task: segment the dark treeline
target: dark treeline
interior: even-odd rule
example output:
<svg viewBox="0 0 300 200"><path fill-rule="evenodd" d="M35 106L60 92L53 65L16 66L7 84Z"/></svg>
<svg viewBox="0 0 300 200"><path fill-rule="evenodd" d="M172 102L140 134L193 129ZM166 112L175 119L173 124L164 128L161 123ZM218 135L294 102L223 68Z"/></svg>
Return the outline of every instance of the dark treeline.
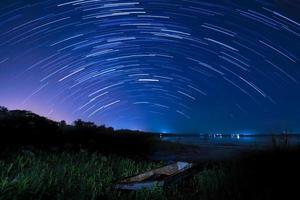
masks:
<svg viewBox="0 0 300 200"><path fill-rule="evenodd" d="M86 122L79 119L75 121L72 125L68 125L65 121L56 122L28 111L20 110L11 110L11 111L4 107L0 107L0 142L1 148L24 146L28 146L49 149L59 149L63 148L69 150L73 150L86 149L94 151L98 150L119 153L130 153L139 154L148 153L150 150L152 141L153 141L157 138L154 134L137 131L125 130L115 130L112 128L104 125L98 126L91 122Z"/></svg>

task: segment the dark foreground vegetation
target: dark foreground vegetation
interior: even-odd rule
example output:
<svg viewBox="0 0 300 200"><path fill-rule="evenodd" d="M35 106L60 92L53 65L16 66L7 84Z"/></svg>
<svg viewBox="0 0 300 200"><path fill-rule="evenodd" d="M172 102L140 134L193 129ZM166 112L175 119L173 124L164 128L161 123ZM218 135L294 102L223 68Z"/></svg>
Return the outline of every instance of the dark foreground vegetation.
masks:
<svg viewBox="0 0 300 200"><path fill-rule="evenodd" d="M113 183L117 180L163 165L162 163L147 161L139 161L127 158L116 156L104 156L98 153L82 152L52 152L42 151L28 152L20 150L9 154L2 155L0 161L0 199L119 199L134 199L138 200L143 199L184 199L191 200L195 199L212 200L229 199L227 200L242 199L256 200L263 199L297 199L299 187L300 174L299 170L300 149L286 150L277 150L249 155L242 159L237 160L202 164L203 169L184 181L168 188L155 188L150 191L124 192L112 189Z"/></svg>
<svg viewBox="0 0 300 200"><path fill-rule="evenodd" d="M29 111L17 110L10 111L4 107L0 107L0 147L2 150L16 148L22 146L26 146L29 148L37 148L47 150L61 150L76 151L80 150L99 151L108 153L112 153L130 155L136 155L140 156L147 155L153 147L153 143L157 140L157 136L152 133L148 133L128 130L115 130L110 127L105 127L105 125L98 126L91 122L85 122L79 119L75 121L72 125L68 125L65 121L56 122L40 116Z"/></svg>
<svg viewBox="0 0 300 200"><path fill-rule="evenodd" d="M77 121L73 127L62 122L57 123L26 111L9 111L3 108L0 112L0 128L1 140L0 163L0 199L125 199L186 199L191 200L195 199L214 200L226 199L230 200L241 199L298 199L298 192L300 176L300 148L292 147L277 147L268 151L252 152L233 160L199 163L199 170L195 174L176 185L165 188L155 188L150 191L126 192L112 189L113 184L118 180L162 165L165 163L149 161L143 157L150 149L149 145L155 141L156 137L138 132L116 131L110 128L98 127L93 124ZM123 156L134 152L140 156ZM144 146L139 144L134 142L142 142Z"/></svg>

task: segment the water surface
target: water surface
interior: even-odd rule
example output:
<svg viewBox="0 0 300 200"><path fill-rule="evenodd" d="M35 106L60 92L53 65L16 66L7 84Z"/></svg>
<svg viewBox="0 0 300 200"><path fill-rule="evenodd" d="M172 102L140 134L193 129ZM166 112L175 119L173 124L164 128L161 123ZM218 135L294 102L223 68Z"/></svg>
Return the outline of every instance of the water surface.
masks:
<svg viewBox="0 0 300 200"><path fill-rule="evenodd" d="M179 150L159 151L154 153L154 158L161 160L216 160L230 159L243 153L256 150L268 149L277 147L282 146L293 146L300 145L300 136L296 135L292 135L286 136L281 135L277 136L265 135L237 136L239 135L229 136L231 135L223 136L206 136L162 136L160 140L165 141L174 142L188 145L192 145L190 149Z"/></svg>

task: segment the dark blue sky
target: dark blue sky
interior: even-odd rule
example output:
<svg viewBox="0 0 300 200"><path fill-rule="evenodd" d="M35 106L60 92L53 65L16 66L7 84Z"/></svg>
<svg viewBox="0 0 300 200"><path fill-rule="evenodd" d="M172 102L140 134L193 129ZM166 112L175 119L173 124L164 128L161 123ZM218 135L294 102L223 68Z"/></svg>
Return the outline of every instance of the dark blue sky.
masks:
<svg viewBox="0 0 300 200"><path fill-rule="evenodd" d="M34 1L0 1L0 104L12 109L28 109L56 120L65 119L69 122L78 118L119 128L125 128L163 132L185 132L194 133L220 131L262 132L279 131L286 128L295 131L300 131L300 67L299 63L300 49L300 1L229 1L165 0L120 1L115 0L38 0Z"/></svg>

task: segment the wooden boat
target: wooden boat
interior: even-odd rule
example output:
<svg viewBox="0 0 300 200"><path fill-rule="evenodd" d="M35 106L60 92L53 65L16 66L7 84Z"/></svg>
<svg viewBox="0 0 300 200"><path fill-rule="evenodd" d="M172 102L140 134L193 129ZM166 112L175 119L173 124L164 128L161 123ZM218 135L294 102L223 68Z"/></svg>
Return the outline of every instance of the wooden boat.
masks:
<svg viewBox="0 0 300 200"><path fill-rule="evenodd" d="M192 170L193 165L192 163L184 162L177 162L163 167L148 171L138 175L131 177L127 178L116 183L114 186L115 189L130 190L150 189L156 187L160 187L165 186L178 181L182 179L191 173L191 168Z"/></svg>

